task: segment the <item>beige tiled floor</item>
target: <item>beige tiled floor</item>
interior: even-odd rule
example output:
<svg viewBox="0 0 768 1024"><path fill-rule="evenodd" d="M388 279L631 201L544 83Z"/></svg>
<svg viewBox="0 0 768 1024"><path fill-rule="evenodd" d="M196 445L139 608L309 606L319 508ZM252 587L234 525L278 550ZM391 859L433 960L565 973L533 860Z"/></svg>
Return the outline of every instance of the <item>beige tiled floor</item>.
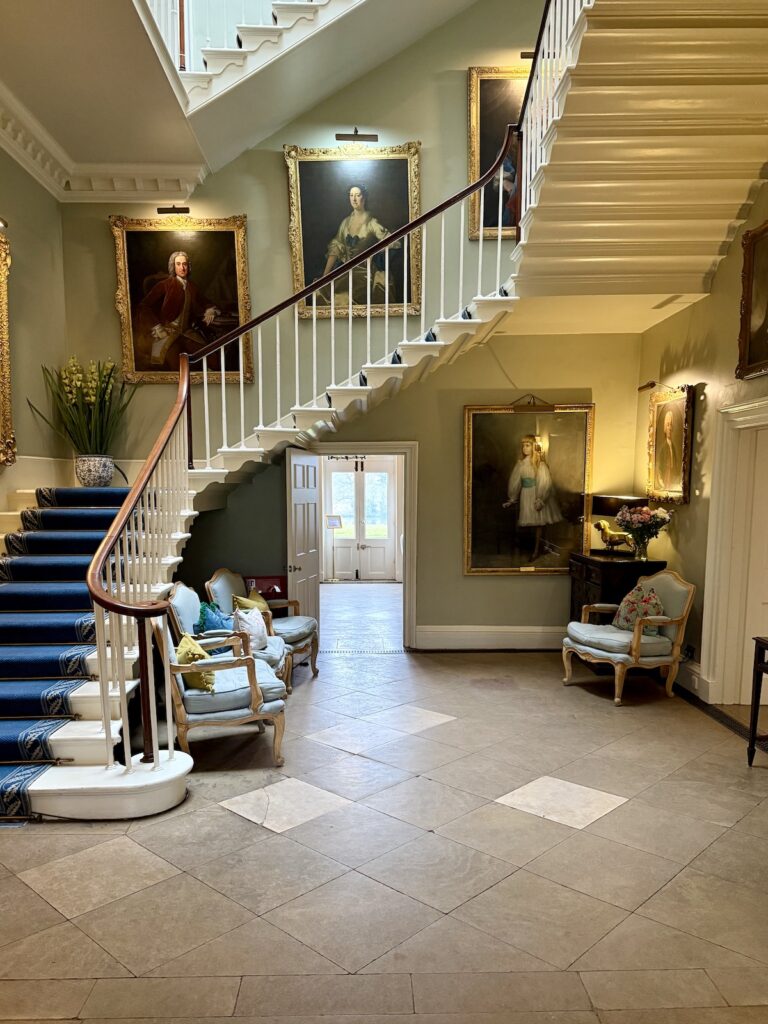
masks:
<svg viewBox="0 0 768 1024"><path fill-rule="evenodd" d="M0 831L0 1018L218 1022L239 1017L279 1024L623 1024L768 1024L768 758L758 753L755 769L747 770L744 743L679 699L670 702L652 679L629 679L624 707L614 708L608 684L562 687L559 654L378 654L349 656L322 654L317 680L299 667L287 713L286 765L279 772L270 767L269 742L251 727L193 735L194 771L186 804L156 819L104 824L53 822Z"/></svg>

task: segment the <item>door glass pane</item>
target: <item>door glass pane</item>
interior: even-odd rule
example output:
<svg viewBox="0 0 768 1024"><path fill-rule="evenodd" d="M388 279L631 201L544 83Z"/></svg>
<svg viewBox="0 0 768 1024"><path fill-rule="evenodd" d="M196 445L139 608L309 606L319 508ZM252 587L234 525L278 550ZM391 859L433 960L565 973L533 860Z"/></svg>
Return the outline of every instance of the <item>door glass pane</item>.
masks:
<svg viewBox="0 0 768 1024"><path fill-rule="evenodd" d="M386 539L388 535L388 474L384 472L366 472L364 476L364 501L365 539Z"/></svg>
<svg viewBox="0 0 768 1024"><path fill-rule="evenodd" d="M339 472L335 471L331 475L331 496L332 504L331 513L342 516L342 528L334 531L335 539L354 539L356 535L355 526L356 520L355 487L354 472Z"/></svg>

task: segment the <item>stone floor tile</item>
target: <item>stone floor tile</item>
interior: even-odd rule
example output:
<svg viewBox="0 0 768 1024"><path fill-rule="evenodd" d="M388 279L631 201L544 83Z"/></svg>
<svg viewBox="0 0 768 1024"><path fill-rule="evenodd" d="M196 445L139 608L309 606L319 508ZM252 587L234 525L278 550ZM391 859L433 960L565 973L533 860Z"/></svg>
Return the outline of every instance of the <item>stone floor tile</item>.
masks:
<svg viewBox="0 0 768 1024"><path fill-rule="evenodd" d="M567 967L626 916L625 911L520 869L515 873L454 911L453 916L469 924L563 969Z"/></svg>
<svg viewBox="0 0 768 1024"><path fill-rule="evenodd" d="M496 802L576 828L583 828L625 802L625 798L547 776L542 777L498 798Z"/></svg>
<svg viewBox="0 0 768 1024"><path fill-rule="evenodd" d="M115 835L108 833L91 832L78 835L46 834L38 829L32 831L26 826L21 833L15 829L0 833L0 862L13 873L18 873L90 848L109 841Z"/></svg>
<svg viewBox="0 0 768 1024"><path fill-rule="evenodd" d="M273 834L269 839L189 870L191 874L224 895L260 915L309 891L342 874L347 870L346 866L283 836Z"/></svg>
<svg viewBox="0 0 768 1024"><path fill-rule="evenodd" d="M694 737L687 741L684 737L679 735L673 738L659 730L657 722L602 747L600 752L601 756L645 763L657 770L675 771L704 752L711 743L711 738Z"/></svg>
<svg viewBox="0 0 768 1024"><path fill-rule="evenodd" d="M629 801L596 821L587 827L587 832L684 864L689 862L724 833L724 827L647 804L638 798Z"/></svg>
<svg viewBox="0 0 768 1024"><path fill-rule="evenodd" d="M93 980L41 980L32 985L27 981L0 981L0 1020L25 1019L29 1020L68 1019L77 1017L94 984Z"/></svg>
<svg viewBox="0 0 768 1024"><path fill-rule="evenodd" d="M717 968L713 967L706 970L709 976L727 1003L736 1006L768 1006L768 968L764 967L740 968Z"/></svg>
<svg viewBox="0 0 768 1024"><path fill-rule="evenodd" d="M365 721L376 725L383 726L407 734L421 733L425 730L433 730L437 726L456 721L455 717L423 708L412 704L405 704L371 713L363 717ZM436 736L429 736L428 738L440 741L442 737Z"/></svg>
<svg viewBox="0 0 768 1024"><path fill-rule="evenodd" d="M535 773L539 777L571 763L584 755L583 749L579 747L572 748L565 746L544 746L537 740L521 737L510 743L509 739L482 749L482 756L492 760L497 760Z"/></svg>
<svg viewBox="0 0 768 1024"><path fill-rule="evenodd" d="M0 880L0 948L4 945L43 931L64 922L64 917L29 887L16 877L8 876Z"/></svg>
<svg viewBox="0 0 768 1024"><path fill-rule="evenodd" d="M350 755L332 765L324 767L300 776L302 781L337 794L350 800L355 801L395 785L411 777L411 773L387 764L357 755Z"/></svg>
<svg viewBox="0 0 768 1024"><path fill-rule="evenodd" d="M764 839L768 839L768 800L764 800L732 826L735 831L747 833Z"/></svg>
<svg viewBox="0 0 768 1024"><path fill-rule="evenodd" d="M39 979L116 978L129 976L130 972L70 922L65 922L3 946L0 956L0 979Z"/></svg>
<svg viewBox="0 0 768 1024"><path fill-rule="evenodd" d="M135 974L142 974L252 919L251 912L188 875L178 875L75 919L77 926Z"/></svg>
<svg viewBox="0 0 768 1024"><path fill-rule="evenodd" d="M463 791L492 800L533 780L538 774L521 768L485 758L480 754L473 753L423 773L425 777Z"/></svg>
<svg viewBox="0 0 768 1024"><path fill-rule="evenodd" d="M366 749L366 756L400 768L407 771L422 772L465 756L465 751L449 745L422 738L416 735L406 735L383 745Z"/></svg>
<svg viewBox="0 0 768 1024"><path fill-rule="evenodd" d="M396 706L403 703L407 703L407 699L393 691L375 694L366 692L354 692L320 703L316 707L327 712L357 718L361 718L367 715Z"/></svg>
<svg viewBox="0 0 768 1024"><path fill-rule="evenodd" d="M763 839L743 833L728 831L713 843L691 862L690 867L706 875L714 875L743 886L753 886L768 894L768 877L765 872L768 862L768 840Z"/></svg>
<svg viewBox="0 0 768 1024"><path fill-rule="evenodd" d="M731 733L727 734L740 743L735 752L729 752L722 749L722 745L703 754L689 762L668 777L668 781L689 781L706 783L730 789L738 789L762 799L768 798L768 772L758 767L748 767L744 751L744 740Z"/></svg>
<svg viewBox="0 0 768 1024"><path fill-rule="evenodd" d="M363 973L381 974L386 973L410 974L516 972L522 971L555 970L553 966L504 942L451 917L444 917L416 934L364 968Z"/></svg>
<svg viewBox="0 0 768 1024"><path fill-rule="evenodd" d="M657 971L635 971L583 972L581 978L595 1007L599 1009L631 1009L722 1006L725 1002L705 972L701 970L661 970Z"/></svg>
<svg viewBox="0 0 768 1024"><path fill-rule="evenodd" d="M624 797L633 797L669 774L664 769L654 768L634 761L604 756L601 749L552 772L554 777Z"/></svg>
<svg viewBox="0 0 768 1024"><path fill-rule="evenodd" d="M446 914L479 893L487 889L515 870L511 864L484 854L444 837L428 833L363 865L359 871Z"/></svg>
<svg viewBox="0 0 768 1024"><path fill-rule="evenodd" d="M251 770L200 770L196 761L194 773L189 777L189 789L200 794L210 803L219 803L229 798L282 781L287 776L276 769L263 767Z"/></svg>
<svg viewBox="0 0 768 1024"><path fill-rule="evenodd" d="M756 962L740 954L658 922L632 914L600 940L571 966L571 970L598 971L656 970L717 967L722 968L752 967Z"/></svg>
<svg viewBox="0 0 768 1024"><path fill-rule="evenodd" d="M527 870L573 889L627 910L634 910L680 871L681 864L586 833L578 832L553 849L527 864Z"/></svg>
<svg viewBox="0 0 768 1024"><path fill-rule="evenodd" d="M227 1016L233 1014L241 979L220 977L198 977L194 978L139 978L97 981L79 1015L83 1018L108 1018L176 1017L185 1016L206 1017Z"/></svg>
<svg viewBox="0 0 768 1024"><path fill-rule="evenodd" d="M191 777L187 776L188 782L185 798L181 803L169 809L154 815L144 816L133 820L128 827L128 835L132 836L133 832L146 826L166 822L174 818L181 817L193 812L199 811L206 807L211 807L214 802L204 795L202 791L191 785Z"/></svg>
<svg viewBox="0 0 768 1024"><path fill-rule="evenodd" d="M268 921L350 972L357 971L438 918L437 912L369 878L351 872L265 915Z"/></svg>
<svg viewBox="0 0 768 1024"><path fill-rule="evenodd" d="M456 818L481 805L485 802L482 798L456 790L425 778L413 778L384 791L367 798L363 802L368 806L425 829L434 829Z"/></svg>
<svg viewBox="0 0 768 1024"><path fill-rule="evenodd" d="M295 778L287 778L280 782L224 801L220 805L274 832L283 832L313 818L348 805L349 801L337 795L310 785Z"/></svg>
<svg viewBox="0 0 768 1024"><path fill-rule="evenodd" d="M494 719L491 715L487 717L456 717L454 721L443 724L437 724L424 734L425 738L457 747L465 752L476 752L499 743L508 743L515 727L511 721L502 717Z"/></svg>
<svg viewBox="0 0 768 1024"><path fill-rule="evenodd" d="M305 736L287 739L283 744L282 752L285 758L285 763L280 770L282 775L292 777L305 774L318 768L335 763L346 756L345 752L337 748L313 740ZM272 757L269 750L267 756Z"/></svg>
<svg viewBox="0 0 768 1024"><path fill-rule="evenodd" d="M302 977L244 978L237 1004L236 1015L258 1015L293 1016L315 1012L321 1007L327 1016L343 1020L350 1013L380 1014L407 1013L412 1012L413 1002L410 978L406 975L358 976Z"/></svg>
<svg viewBox="0 0 768 1024"><path fill-rule="evenodd" d="M766 1024L765 1009L758 1007L721 1007L713 1008L699 1007L693 1008L599 1011L599 1021L603 1024Z"/></svg>
<svg viewBox="0 0 768 1024"><path fill-rule="evenodd" d="M90 911L177 874L179 870L128 838L121 836L110 841L20 873L18 877L33 889L66 917L71 918Z"/></svg>
<svg viewBox="0 0 768 1024"><path fill-rule="evenodd" d="M437 828L439 834L515 865L522 866L563 841L574 834L574 830L567 826L494 802L478 808Z"/></svg>
<svg viewBox="0 0 768 1024"><path fill-rule="evenodd" d="M414 840L423 834L421 829L388 815L359 804L352 804L295 827L284 834L286 838L293 840L350 867L356 867Z"/></svg>
<svg viewBox="0 0 768 1024"><path fill-rule="evenodd" d="M255 918L247 923L201 945L185 954L154 969L151 974L155 977L248 976L271 975L278 967L282 975L316 975L344 973L343 969L264 920Z"/></svg>
<svg viewBox="0 0 768 1024"><path fill-rule="evenodd" d="M346 752L356 754L397 740L403 736L403 732L380 725L374 724L365 720L348 718L341 724L309 734L307 738L316 742L323 743Z"/></svg>
<svg viewBox="0 0 768 1024"><path fill-rule="evenodd" d="M219 806L212 805L202 810L142 827L128 833L134 841L173 864L185 870L264 840L274 834L269 830Z"/></svg>
<svg viewBox="0 0 768 1024"><path fill-rule="evenodd" d="M290 710L290 718L286 718L286 733L290 731L292 735L305 736L346 723L350 721L349 715L335 713L327 709L321 704L307 704L294 706L291 701Z"/></svg>
<svg viewBox="0 0 768 1024"><path fill-rule="evenodd" d="M417 1013L527 1011L588 1010L592 1007L578 975L567 972L537 972L509 974L422 974L413 976L414 1008Z"/></svg>
<svg viewBox="0 0 768 1024"><path fill-rule="evenodd" d="M754 958L768 964L768 896L756 889L743 887L716 877L702 874L690 868L686 868L639 909L637 913Z"/></svg>
<svg viewBox="0 0 768 1024"><path fill-rule="evenodd" d="M730 789L707 782L673 781L668 778L644 790L637 799L676 814L682 814L723 826L731 826L755 807L759 801L759 797L736 789Z"/></svg>

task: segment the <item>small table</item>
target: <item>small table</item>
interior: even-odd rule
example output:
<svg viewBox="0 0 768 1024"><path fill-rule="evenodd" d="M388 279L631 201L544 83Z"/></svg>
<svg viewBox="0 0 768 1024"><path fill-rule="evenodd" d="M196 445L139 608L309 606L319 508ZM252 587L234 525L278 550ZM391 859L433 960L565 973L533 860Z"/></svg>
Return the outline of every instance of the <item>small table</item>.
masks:
<svg viewBox="0 0 768 1024"><path fill-rule="evenodd" d="M757 739L764 739L768 737L758 737L757 732L763 676L768 672L768 637L754 637L755 647L753 667L752 695L748 749L748 766L752 766L755 753Z"/></svg>

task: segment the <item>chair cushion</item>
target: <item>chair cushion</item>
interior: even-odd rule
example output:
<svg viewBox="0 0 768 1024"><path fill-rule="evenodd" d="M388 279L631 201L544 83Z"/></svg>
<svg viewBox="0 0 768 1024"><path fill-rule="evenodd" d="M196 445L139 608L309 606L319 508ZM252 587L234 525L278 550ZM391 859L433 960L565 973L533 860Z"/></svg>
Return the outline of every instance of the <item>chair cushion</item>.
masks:
<svg viewBox="0 0 768 1024"><path fill-rule="evenodd" d="M245 712L251 709L251 691L246 667L223 669L210 675L214 675L214 691L209 693L197 690L187 690L183 696L184 706L188 713L213 715L225 711L240 711ZM286 695L285 684L277 678L271 668L265 663L256 662L256 676L265 704L281 701Z"/></svg>
<svg viewBox="0 0 768 1024"><path fill-rule="evenodd" d="M270 611L269 606L267 601L256 588L252 588L248 594L248 600L252 601L261 611Z"/></svg>
<svg viewBox="0 0 768 1024"><path fill-rule="evenodd" d="M225 630L230 634L233 629L233 616L225 614L216 604L205 602L200 602L200 615L195 627L195 633L205 633L209 631L220 630Z"/></svg>
<svg viewBox="0 0 768 1024"><path fill-rule="evenodd" d="M260 651L267 647L268 634L262 613L258 608L248 609L236 607L233 617L233 630L246 632L250 638L252 652Z"/></svg>
<svg viewBox="0 0 768 1024"><path fill-rule="evenodd" d="M286 646L282 638L275 636L269 636L264 648L260 650L253 650L252 654L257 663L262 662L277 670L281 669L286 655Z"/></svg>
<svg viewBox="0 0 768 1024"><path fill-rule="evenodd" d="M612 625L601 625L570 622L567 628L567 634L576 643L611 653L628 654L633 634ZM640 657L664 656L671 652L672 644L668 638L660 635L650 636L643 634L640 643Z"/></svg>
<svg viewBox="0 0 768 1024"><path fill-rule="evenodd" d="M288 644L294 644L309 638L317 632L318 626L317 620L308 616L288 616L273 619L273 629L276 635L280 637Z"/></svg>
<svg viewBox="0 0 768 1024"><path fill-rule="evenodd" d="M239 595L233 595L233 603L234 609L238 609L249 610L257 608L261 611L270 611L267 603L262 599L258 601L250 597L243 597Z"/></svg>
<svg viewBox="0 0 768 1024"><path fill-rule="evenodd" d="M188 665L210 659L210 654L201 647L199 643L185 632L176 648L176 662L181 665ZM209 671L186 673L182 675L185 689L191 689L212 692L214 688L214 673Z"/></svg>
<svg viewBox="0 0 768 1024"><path fill-rule="evenodd" d="M643 587L639 582L623 599L612 621L613 626L622 630L633 631L637 618L664 614L664 610L660 599L652 586ZM642 632L647 635L657 635L659 630L657 625L645 625Z"/></svg>
<svg viewBox="0 0 768 1024"><path fill-rule="evenodd" d="M182 633L195 633L199 631L195 626L200 617L201 602L195 591L181 583L177 583L174 588L169 600Z"/></svg>

